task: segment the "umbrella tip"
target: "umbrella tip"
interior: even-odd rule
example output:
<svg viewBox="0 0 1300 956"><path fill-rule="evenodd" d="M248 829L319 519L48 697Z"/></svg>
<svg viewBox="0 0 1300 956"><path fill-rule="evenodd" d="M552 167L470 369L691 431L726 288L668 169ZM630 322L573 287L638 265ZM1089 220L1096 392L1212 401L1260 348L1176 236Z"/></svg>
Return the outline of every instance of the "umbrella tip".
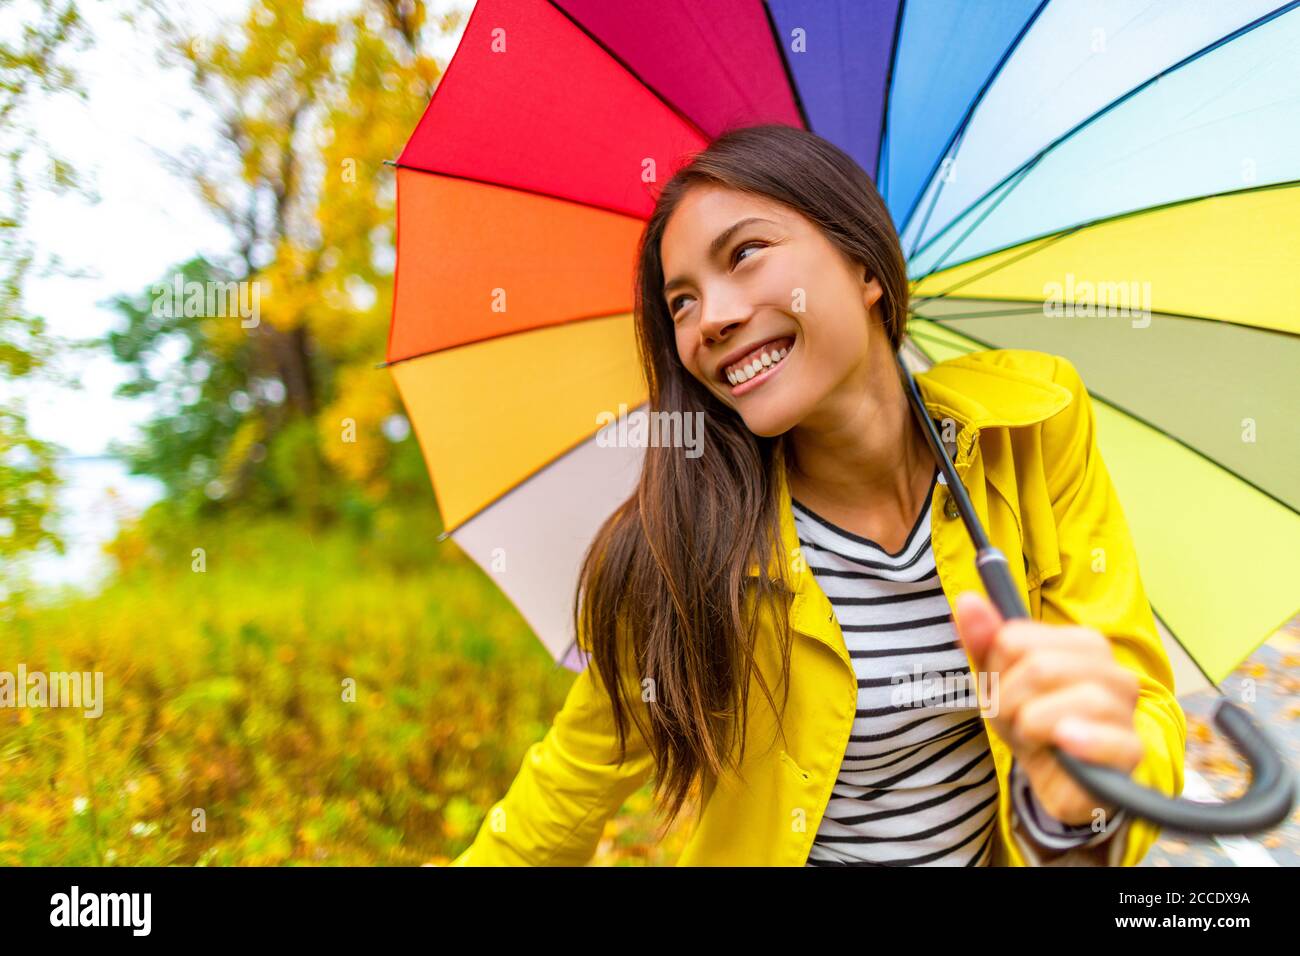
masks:
<svg viewBox="0 0 1300 956"><path fill-rule="evenodd" d="M396 167L396 162L393 160L386 159L382 161L384 165L392 167Z"/></svg>

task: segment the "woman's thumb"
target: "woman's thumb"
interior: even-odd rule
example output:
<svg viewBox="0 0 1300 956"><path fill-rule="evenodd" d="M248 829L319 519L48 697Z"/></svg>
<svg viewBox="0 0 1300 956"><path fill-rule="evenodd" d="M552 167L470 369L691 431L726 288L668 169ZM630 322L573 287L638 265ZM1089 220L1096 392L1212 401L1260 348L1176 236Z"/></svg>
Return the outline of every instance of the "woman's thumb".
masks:
<svg viewBox="0 0 1300 956"><path fill-rule="evenodd" d="M956 602L956 627L959 638L973 659L976 666L982 670L990 647L1002 622L1000 613L986 596L976 591L965 591L958 595Z"/></svg>

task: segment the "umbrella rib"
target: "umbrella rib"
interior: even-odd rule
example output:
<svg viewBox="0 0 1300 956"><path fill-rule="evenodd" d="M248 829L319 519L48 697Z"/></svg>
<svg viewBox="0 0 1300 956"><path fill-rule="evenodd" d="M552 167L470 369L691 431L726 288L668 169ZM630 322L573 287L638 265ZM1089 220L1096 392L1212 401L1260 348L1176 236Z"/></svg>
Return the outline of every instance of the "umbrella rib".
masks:
<svg viewBox="0 0 1300 956"><path fill-rule="evenodd" d="M527 194L617 215L640 222L645 223L645 218L629 211L585 200L562 196L525 186L508 184L485 179L479 177L393 162L394 167L425 175L459 180Z"/></svg>
<svg viewBox="0 0 1300 956"><path fill-rule="evenodd" d="M1225 472L1299 517L1300 509L1275 495L1183 439L1167 431L1144 417L1109 399L1100 393L1089 387L1088 392L1095 399L1174 442L1211 464ZM955 333L989 351L997 347L965 332ZM913 313L919 318L932 322L943 321Z"/></svg>
<svg viewBox="0 0 1300 956"><path fill-rule="evenodd" d="M1300 179L1270 183L1181 198L1163 203L1117 213L1082 222L1056 231L1043 233L1013 242L940 267L945 257L961 244L998 205L1011 193L1010 189L963 233L929 271L911 282L920 283L934 274L1006 252L1026 244L1057 237L1064 238L1081 230L1208 200L1300 186Z"/></svg>
<svg viewBox="0 0 1300 956"><path fill-rule="evenodd" d="M1206 679L1207 683L1222 696L1227 696L1218 683L1214 681L1202 666L1196 657L1168 623L1152 603L1151 607L1154 614L1172 637L1186 653L1188 657ZM1275 634L1283 629L1294 619L1300 615L1300 606L1294 612L1290 613L1269 630L1265 636L1254 643L1249 652L1240 659L1246 661Z"/></svg>
<svg viewBox="0 0 1300 956"><path fill-rule="evenodd" d="M922 297L923 302L947 297L956 291L966 286L1033 255L1043 249L1072 235L1083 227L1073 227L1041 239L1029 240L1020 253L1007 257L1004 261L991 264L982 271L957 282L936 294ZM909 282L914 285L919 285L935 274L937 270L933 269L920 277ZM1017 248L1020 244L1011 248Z"/></svg>
<svg viewBox="0 0 1300 956"><path fill-rule="evenodd" d="M944 300L950 302L1001 302L1034 304L1034 308L996 310L984 312L968 312L939 315L929 315L917 312L909 302L908 311L918 318L936 322L946 322L967 319L1027 315L1042 311L1042 301L1002 297L989 299L978 297L958 297L950 298L945 295L930 297L921 297L918 304L923 305L931 301ZM1300 338L1300 333L1218 317L1163 310L1152 311L1152 316L1208 322L1236 327L1246 330L1291 338Z"/></svg>
<svg viewBox="0 0 1300 956"><path fill-rule="evenodd" d="M1031 165L1018 174L1018 179L1013 183L979 216L969 225L964 233L956 239L946 252L942 254L925 274L915 281L921 282L945 268L954 268L962 263L955 263L944 267L944 260L991 215L1021 182L1027 177L1033 166ZM1062 238L1083 227L1077 226L1070 229L1048 235ZM1025 243L1035 241L1031 239L1017 242L1006 248L1015 248ZM979 255L976 259L985 257Z"/></svg>
<svg viewBox="0 0 1300 956"><path fill-rule="evenodd" d="M1189 659L1205 679L1209 686L1222 696L1226 696L1219 684L1211 677L1191 650L1178 635L1175 629L1171 627L1166 619L1156 608L1152 602L1148 601L1151 611L1165 629L1184 651ZM1249 657L1268 637L1264 637L1245 657Z"/></svg>
<svg viewBox="0 0 1300 956"><path fill-rule="evenodd" d="M882 93L881 116L877 147L877 153L873 178L878 186L885 141L888 131L888 121L890 110L890 97L893 78L898 58L904 11L904 0L898 0L895 12L895 20L889 60Z"/></svg>
<svg viewBox="0 0 1300 956"><path fill-rule="evenodd" d="M779 33L774 17L767 0L762 0L762 6L771 36L782 66L791 95L805 130L812 131L812 127L798 86L795 80L791 66L786 56L784 42Z"/></svg>
<svg viewBox="0 0 1300 956"><path fill-rule="evenodd" d="M440 532L436 539L440 543L495 506L535 477L557 464L563 459L571 455L589 441L606 426L602 426L597 428L532 470L508 488L496 495L451 527ZM648 399L629 409L629 414L648 405Z"/></svg>
<svg viewBox="0 0 1300 956"><path fill-rule="evenodd" d="M936 242L969 212L1017 175L1034 165L1049 152L1103 116L1166 76L1188 65L1203 56L1300 6L1300 0L1292 1L1238 28L1231 33L1192 53L1144 81L1084 119L1041 149L1022 164L963 208L955 213L949 223L933 236L912 250L909 259L923 252Z"/></svg>
<svg viewBox="0 0 1300 956"><path fill-rule="evenodd" d="M908 311L920 318L935 321L942 321L959 318L964 319L998 317L1017 316L1038 313L1042 312L1042 303L1035 300L996 299L981 299L973 297L960 297L945 300L951 302L993 302L997 301L1027 303L1027 308L1002 309L980 312L966 312L941 315L927 315L917 312L909 306ZM927 298L921 304L927 303L935 300Z"/></svg>
<svg viewBox="0 0 1300 956"><path fill-rule="evenodd" d="M707 142L712 138L699 125L643 78L625 61L554 0L547 0L548 5L560 13L602 50L617 64L677 117L686 124L700 137Z"/></svg>
<svg viewBox="0 0 1300 956"><path fill-rule="evenodd" d="M550 323L533 327L502 332L485 337L440 348L433 349L400 358L377 363L374 367L378 369L388 368L417 359L440 354L505 338L562 327L576 323L627 316L630 310L579 316L566 319L560 322Z"/></svg>
<svg viewBox="0 0 1300 956"><path fill-rule="evenodd" d="M919 192L913 200L899 228L899 235L905 232L922 200L929 185L937 174L945 159L954 154L954 150L980 103L1047 5L1049 0L1042 0L1004 52L968 105L959 122L951 134L948 141L938 155ZM931 213L943 186L941 182L930 204Z"/></svg>

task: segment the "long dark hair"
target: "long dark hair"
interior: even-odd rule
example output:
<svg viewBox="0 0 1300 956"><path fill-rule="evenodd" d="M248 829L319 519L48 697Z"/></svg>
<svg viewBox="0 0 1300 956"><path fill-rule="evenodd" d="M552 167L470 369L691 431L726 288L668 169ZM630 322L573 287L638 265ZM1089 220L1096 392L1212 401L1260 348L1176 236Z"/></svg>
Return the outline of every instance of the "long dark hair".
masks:
<svg viewBox="0 0 1300 956"><path fill-rule="evenodd" d="M636 273L635 322L639 351L649 390L649 411L702 413L704 453L694 459L671 447L647 447L638 489L603 525L583 560L573 620L610 699L623 760L630 711L655 758L655 799L670 824L684 804L697 777L719 775L742 759L751 674L781 721L788 697L791 637L787 609L791 587L782 555L779 578L768 576L769 560L781 550L777 468L784 468L784 436L762 438L683 367L677 352L673 323L662 294L664 280L660 246L666 223L689 189L702 184L718 185L779 201L817 225L831 242L880 280L884 292L878 306L888 340L897 352L904 334L908 288L904 261L894 224L870 177L847 153L818 135L788 125L770 124L730 130L715 139L665 184L640 240ZM755 662L756 615L764 604L776 608L784 689L779 709ZM761 568L748 601L747 569L756 561ZM652 687L645 727L636 712Z"/></svg>

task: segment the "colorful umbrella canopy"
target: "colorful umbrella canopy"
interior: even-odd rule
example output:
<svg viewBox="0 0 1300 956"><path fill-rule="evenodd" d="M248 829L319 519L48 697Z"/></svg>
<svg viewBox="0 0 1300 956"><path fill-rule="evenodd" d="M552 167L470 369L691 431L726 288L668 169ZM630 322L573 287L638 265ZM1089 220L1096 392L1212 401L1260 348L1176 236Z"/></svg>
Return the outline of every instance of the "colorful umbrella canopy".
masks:
<svg viewBox="0 0 1300 956"><path fill-rule="evenodd" d="M1194 0L1002 0L889 0L478 0L454 58L398 162L398 266L388 360L417 432L449 535L499 583L554 656L576 670L571 614L579 564L599 525L635 488L644 449L610 438L647 399L632 328L635 247L660 184L712 137L731 127L775 121L810 129L841 146L872 174L899 228L914 285L907 362L915 368L979 348L1033 348L1069 357L1094 395L1099 442L1136 541L1144 580L1184 693L1220 680L1295 612L1300 529L1300 267L1300 12L1298 3Z"/></svg>

